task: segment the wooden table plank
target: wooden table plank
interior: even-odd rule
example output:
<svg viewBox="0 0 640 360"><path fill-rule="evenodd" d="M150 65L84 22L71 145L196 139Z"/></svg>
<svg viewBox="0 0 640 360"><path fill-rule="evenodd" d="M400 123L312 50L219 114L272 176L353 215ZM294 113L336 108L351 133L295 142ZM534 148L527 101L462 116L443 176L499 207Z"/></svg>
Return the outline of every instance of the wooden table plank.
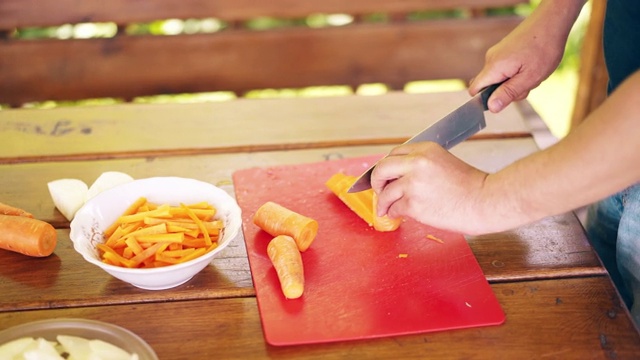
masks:
<svg viewBox="0 0 640 360"><path fill-rule="evenodd" d="M160 158L0 165L0 201L20 206L63 229L58 231L60 242L53 257L45 259L32 259L8 252L0 252L0 264L14 264L0 269L0 311L114 303L131 303L161 301L169 299L200 299L214 297L234 297L254 294L243 241L237 241L220 255L209 268L182 287L162 292L149 292L137 289L112 278L101 270L86 263L72 248L69 240L68 223L54 208L46 187L47 181L65 177L78 177L87 182L93 181L101 172L111 170L123 171L137 178L156 176L180 176L191 177L217 184L232 194L231 175L237 168L291 164L387 152L389 146L375 146L236 154L227 154ZM496 282L553 277L573 277L605 273L585 238L582 228L573 214L563 214L509 232L469 238L469 243L489 281ZM487 171L494 171L537 149L532 139L512 139L508 140L488 140L465 142L454 149L454 153L466 161ZM34 296L33 289L43 289Z"/></svg>
<svg viewBox="0 0 640 360"><path fill-rule="evenodd" d="M101 269L87 262L75 251L69 238L69 230L57 230L59 240L53 255L45 258L34 258L7 251L0 251L0 290L0 312L28 309L57 308L112 304L159 302L179 300L208 299L222 297L238 297L254 295L246 251L242 237L237 237L201 272L185 284L172 289L156 291L142 290L112 277Z"/></svg>
<svg viewBox="0 0 640 360"><path fill-rule="evenodd" d="M41 160L106 158L140 156L164 156L171 153L175 154L210 153L323 147L353 145L368 145L400 143L470 99L466 91L423 94L410 94L395 92L379 96L352 96L317 98L248 100L240 99L232 101L194 104L131 104L96 107L75 107L40 110L17 109L0 111L0 142L5 150L0 155L0 162L36 161ZM515 106L510 106L499 114L486 113L488 127L479 134L486 137L531 136L523 117Z"/></svg>
<svg viewBox="0 0 640 360"><path fill-rule="evenodd" d="M588 359L630 359L640 357L640 336L621 305L608 278L604 277L496 284L491 286L507 316L504 325L339 343L276 347L265 344L255 298L244 298L169 302L165 303L90 307L0 313L0 329L36 320L64 317L86 318L109 322L125 327L141 336L153 347L161 359L241 359L274 358L278 359L411 358L421 358L428 354L431 358L518 359L565 358Z"/></svg>
<svg viewBox="0 0 640 360"><path fill-rule="evenodd" d="M193 178L219 185L230 185L232 172L244 168L318 162L334 159L363 156L374 154L384 154L390 150L392 146L355 146L323 149L205 155L201 155L90 161L56 162L12 164L0 165L0 201L9 204L23 208L33 213L37 218L51 223L57 227L68 227L68 222L54 207L47 188L47 182L62 178L78 178L89 185L104 171L122 171L136 178L159 176L176 176ZM452 152L467 162L491 173L512 162L537 150L536 144L529 138L522 139L488 140L469 141L456 146ZM232 194L232 188L225 188Z"/></svg>
<svg viewBox="0 0 640 360"><path fill-rule="evenodd" d="M0 295L0 312L28 309L58 308L113 304L156 302L216 298L229 298L255 295L244 242L239 236L214 259L213 263L187 283L177 288L159 291L145 291L113 278L101 269L85 261L72 247L68 229L58 230L59 243L52 256L45 258L32 258L6 251L0 251ZM606 274L589 245L576 218L571 213L545 220L510 232L469 239L470 246L489 282L520 281L530 279L580 277Z"/></svg>

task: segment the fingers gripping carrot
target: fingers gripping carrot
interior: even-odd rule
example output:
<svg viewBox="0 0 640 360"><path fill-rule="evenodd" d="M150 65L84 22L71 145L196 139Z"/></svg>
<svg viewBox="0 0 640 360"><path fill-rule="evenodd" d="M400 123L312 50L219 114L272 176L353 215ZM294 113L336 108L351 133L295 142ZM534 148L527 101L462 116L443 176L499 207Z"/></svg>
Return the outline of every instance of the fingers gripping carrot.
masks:
<svg viewBox="0 0 640 360"><path fill-rule="evenodd" d="M307 250L317 235L318 227L317 221L302 215L273 202L266 202L255 213L253 219L254 223L272 236L287 235L294 239L300 252Z"/></svg>
<svg viewBox="0 0 640 360"><path fill-rule="evenodd" d="M370 226L373 226L375 230L383 232L396 230L402 224L403 218L390 218L386 215L382 217L378 216L376 211L377 201L377 195L370 189L355 193L348 193L348 189L354 184L357 179L355 176L347 175L340 173L336 173L326 181L325 185L344 203Z"/></svg>
<svg viewBox="0 0 640 360"><path fill-rule="evenodd" d="M304 273L303 264L300 252L295 241L292 237L285 235L280 235L271 240L267 248L267 253L277 273L284 296L288 299L295 299L301 297L304 291Z"/></svg>
<svg viewBox="0 0 640 360"><path fill-rule="evenodd" d="M57 241L57 235L53 226L46 222L39 220L23 216L0 215L0 248L24 254L25 255L37 257L43 257L51 255L55 248Z"/></svg>
<svg viewBox="0 0 640 360"><path fill-rule="evenodd" d="M22 209L18 208L2 203L0 203L0 215L22 216L26 217L33 218L32 214Z"/></svg>

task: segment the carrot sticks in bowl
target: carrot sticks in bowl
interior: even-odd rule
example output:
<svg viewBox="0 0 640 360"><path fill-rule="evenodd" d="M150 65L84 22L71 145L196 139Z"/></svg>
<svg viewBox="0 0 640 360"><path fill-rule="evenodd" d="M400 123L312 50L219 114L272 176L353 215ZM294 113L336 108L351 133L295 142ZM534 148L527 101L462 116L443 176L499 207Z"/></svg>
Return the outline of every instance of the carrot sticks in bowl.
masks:
<svg viewBox="0 0 640 360"><path fill-rule="evenodd" d="M172 265L187 262L215 249L224 226L223 222L214 218L217 209L206 202L188 205L172 206L168 204L159 205L148 202L146 198L141 197L130 206L124 212L104 233L105 243L97 245L103 262L112 265L130 268L152 268Z"/></svg>

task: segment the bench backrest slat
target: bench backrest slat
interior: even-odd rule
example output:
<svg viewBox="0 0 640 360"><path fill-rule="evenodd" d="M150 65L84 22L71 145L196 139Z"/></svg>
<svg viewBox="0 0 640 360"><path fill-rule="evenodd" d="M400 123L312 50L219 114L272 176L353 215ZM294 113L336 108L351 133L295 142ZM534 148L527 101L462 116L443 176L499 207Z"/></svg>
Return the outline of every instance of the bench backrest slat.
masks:
<svg viewBox="0 0 640 360"><path fill-rule="evenodd" d="M49 100L72 100L107 97L129 100L137 96L215 91L230 91L240 94L249 90L271 88L295 88L324 85L344 85L355 86L368 83L384 83L393 88L402 88L408 81L440 79L469 79L481 69L487 49L501 39L523 19L519 15L487 15L484 10L513 6L527 1L503 0L402 0L394 1L372 0L329 1L301 0L217 0L94 1L64 0L2 0L0 4L0 29L4 29L4 39L0 39L0 104L20 105L26 102ZM15 34L30 27L89 22L110 22L119 24L120 29L135 22L174 18L222 19L230 24L218 32L174 35L133 35L121 30L114 36L104 38L72 39L45 38L25 39ZM263 16L278 18L299 18L320 13L345 13L355 16L355 20L347 25L316 28L298 25L257 30L247 27L243 22ZM447 10L459 15L416 21L408 20L407 13ZM361 20L358 15L386 14L386 20L375 22Z"/></svg>

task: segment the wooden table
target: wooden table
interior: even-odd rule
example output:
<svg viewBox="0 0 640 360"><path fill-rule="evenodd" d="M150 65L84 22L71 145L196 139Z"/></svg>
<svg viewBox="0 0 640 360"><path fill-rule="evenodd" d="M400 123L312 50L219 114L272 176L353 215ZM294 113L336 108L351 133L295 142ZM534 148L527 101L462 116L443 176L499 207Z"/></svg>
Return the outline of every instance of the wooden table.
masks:
<svg viewBox="0 0 640 360"><path fill-rule="evenodd" d="M559 215L507 232L467 238L471 248L508 318L504 325L361 341L274 348L264 342L244 241L237 239L207 268L183 286L163 291L144 291L123 283L84 261L69 242L69 224L54 207L45 183L58 178L78 178L90 184L102 171L123 171L137 178L156 176L183 176L214 183L233 194L232 172L246 167L304 163L384 153L468 99L466 92L425 94L391 93L374 97L356 96L326 98L247 100L193 104L135 104L43 110L0 110L0 143L4 144L0 157L0 201L26 209L57 227L59 242L54 255L40 260L0 250L0 329L42 318L77 317L107 321L130 329L148 341L162 359L255 358L422 358L426 356L458 358L634 358L640 357L640 336L590 245L578 220L573 213ZM547 131L526 102L511 106L499 114L487 114L488 128L452 150L458 157L487 171L494 171L540 148L539 134Z"/></svg>

